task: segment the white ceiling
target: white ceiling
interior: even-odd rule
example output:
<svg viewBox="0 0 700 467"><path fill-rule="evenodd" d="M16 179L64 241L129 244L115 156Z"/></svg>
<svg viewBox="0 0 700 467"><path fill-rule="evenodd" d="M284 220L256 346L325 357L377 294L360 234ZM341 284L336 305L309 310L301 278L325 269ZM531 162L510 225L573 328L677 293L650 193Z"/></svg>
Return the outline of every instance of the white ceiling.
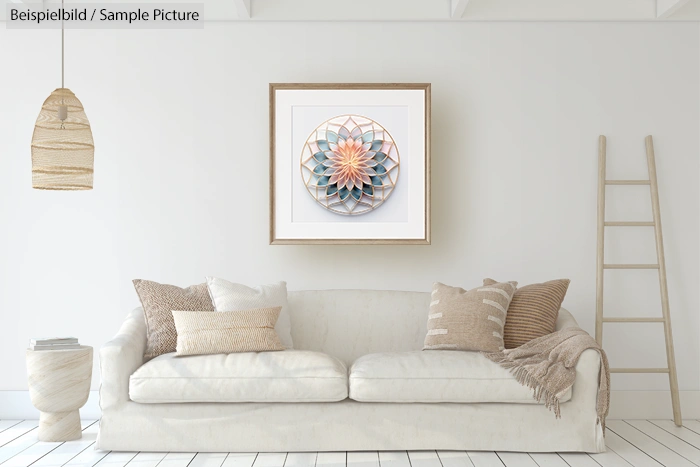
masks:
<svg viewBox="0 0 700 467"><path fill-rule="evenodd" d="M204 5L205 19L211 21L679 21L700 21L700 0L200 0ZM64 0L68 3L123 3L123 0ZM138 3L197 3L197 0L142 0ZM34 2L37 0L0 0L4 3ZM7 13L4 7L0 12L0 20ZM43 0L49 3L59 3L59 0Z"/></svg>

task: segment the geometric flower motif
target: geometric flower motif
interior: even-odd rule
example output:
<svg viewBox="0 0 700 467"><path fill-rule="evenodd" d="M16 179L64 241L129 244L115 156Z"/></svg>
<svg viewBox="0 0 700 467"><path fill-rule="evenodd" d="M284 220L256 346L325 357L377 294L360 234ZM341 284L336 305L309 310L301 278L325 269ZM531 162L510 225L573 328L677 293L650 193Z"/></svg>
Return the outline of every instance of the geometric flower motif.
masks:
<svg viewBox="0 0 700 467"><path fill-rule="evenodd" d="M378 123L368 118L355 115L342 115L325 121L314 130L307 140L302 151L300 167L303 181L311 196L323 207L338 214L351 215L363 214L372 211L385 202L394 189L398 179L400 162L398 149L391 135Z"/></svg>

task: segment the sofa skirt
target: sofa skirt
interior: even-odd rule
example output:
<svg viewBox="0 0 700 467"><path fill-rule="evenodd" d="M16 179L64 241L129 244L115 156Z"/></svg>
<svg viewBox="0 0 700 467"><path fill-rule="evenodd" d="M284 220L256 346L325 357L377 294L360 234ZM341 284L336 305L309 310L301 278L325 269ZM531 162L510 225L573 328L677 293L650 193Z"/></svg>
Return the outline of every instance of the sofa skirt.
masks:
<svg viewBox="0 0 700 467"><path fill-rule="evenodd" d="M141 404L129 401L115 405L103 411L96 448L104 450L135 451L214 452L374 451L383 450L470 450L548 452L558 451L601 452L605 450L603 432L590 403L585 405L572 402L561 404L561 419L541 405L526 404L386 403L363 403L349 400L332 403L248 403L226 404L221 403Z"/></svg>

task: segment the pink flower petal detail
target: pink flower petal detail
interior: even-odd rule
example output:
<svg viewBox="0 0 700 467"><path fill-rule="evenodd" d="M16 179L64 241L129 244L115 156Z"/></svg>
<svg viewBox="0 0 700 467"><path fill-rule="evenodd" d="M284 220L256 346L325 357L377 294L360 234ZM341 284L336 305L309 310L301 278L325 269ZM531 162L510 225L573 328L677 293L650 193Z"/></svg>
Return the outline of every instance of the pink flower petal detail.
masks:
<svg viewBox="0 0 700 467"><path fill-rule="evenodd" d="M339 178L340 172L336 172L332 174L328 183L331 184L333 184L337 182Z"/></svg>
<svg viewBox="0 0 700 467"><path fill-rule="evenodd" d="M361 176L363 183L366 184L371 185L371 180L369 176L365 173L362 173Z"/></svg>
<svg viewBox="0 0 700 467"><path fill-rule="evenodd" d="M347 182L347 188L348 190L352 190L355 184L353 179L349 179Z"/></svg>

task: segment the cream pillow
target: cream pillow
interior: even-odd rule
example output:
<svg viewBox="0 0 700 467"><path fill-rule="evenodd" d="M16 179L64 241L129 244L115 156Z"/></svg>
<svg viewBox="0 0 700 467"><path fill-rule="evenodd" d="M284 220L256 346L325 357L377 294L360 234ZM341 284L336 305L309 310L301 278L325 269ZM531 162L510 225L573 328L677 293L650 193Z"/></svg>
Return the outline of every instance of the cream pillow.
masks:
<svg viewBox="0 0 700 467"><path fill-rule="evenodd" d="M269 308L227 312L172 311L177 333L177 356L247 352L276 351L285 349L274 329L281 310L280 306Z"/></svg>
<svg viewBox="0 0 700 467"><path fill-rule="evenodd" d="M292 349L293 345L291 333L291 324L287 299L287 293L286 282L279 282L272 284L252 287L213 277L207 277L207 286L216 312L237 311L281 306L281 312L274 328L285 348Z"/></svg>
<svg viewBox="0 0 700 467"><path fill-rule="evenodd" d="M424 350L458 350L496 352L504 349L503 336L507 310L517 286L517 282L505 282L477 288L467 291L461 288L448 286L437 282L433 287L427 326L428 330L424 344Z"/></svg>

